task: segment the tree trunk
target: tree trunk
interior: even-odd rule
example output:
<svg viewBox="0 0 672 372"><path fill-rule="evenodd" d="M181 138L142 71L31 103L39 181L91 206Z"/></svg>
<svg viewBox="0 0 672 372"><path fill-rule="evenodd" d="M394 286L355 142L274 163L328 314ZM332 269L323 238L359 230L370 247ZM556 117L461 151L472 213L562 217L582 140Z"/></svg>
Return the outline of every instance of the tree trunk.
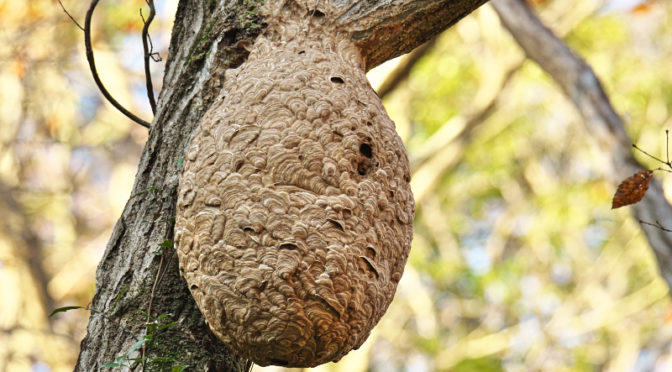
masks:
<svg viewBox="0 0 672 372"><path fill-rule="evenodd" d="M95 371L109 363L131 369L162 370L187 365L194 371L239 371L249 369L250 363L234 355L210 332L178 271L177 257L172 245L177 189L185 149L194 130L222 87L225 70L239 66L247 59L246 49L265 28L266 20L259 15L261 1L237 0L207 1L181 0L178 6L164 79L156 113L140 163L132 194L113 232L97 271L96 292L92 302L87 335L82 342L76 371ZM450 26L487 0L379 0L363 1L347 0L330 3L340 12L336 20L361 50L369 69L389 59L409 51ZM307 8L320 7L320 1L304 0ZM144 362L132 359L147 357Z"/></svg>

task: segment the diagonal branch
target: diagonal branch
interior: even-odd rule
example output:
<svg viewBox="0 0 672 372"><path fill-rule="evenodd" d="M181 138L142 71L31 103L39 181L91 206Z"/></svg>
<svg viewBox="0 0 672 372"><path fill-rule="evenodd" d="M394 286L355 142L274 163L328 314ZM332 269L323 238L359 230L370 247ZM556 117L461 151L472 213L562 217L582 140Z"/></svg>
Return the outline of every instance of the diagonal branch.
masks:
<svg viewBox="0 0 672 372"><path fill-rule="evenodd" d="M349 33L353 41L360 47L367 62L367 70L372 68L387 60L411 51L434 36L437 30L443 30L448 28L488 0L422 0L400 1L380 0L370 1L347 1L329 2L338 8L337 21L345 32Z"/></svg>
<svg viewBox="0 0 672 372"><path fill-rule="evenodd" d="M85 39L86 57L95 82L104 97L116 108L126 116L143 127L149 128L150 124L132 113L121 105L107 90L101 80L96 67L95 62L91 39L91 23L92 17L99 0L92 0L86 14L84 27Z"/></svg>
<svg viewBox="0 0 672 372"><path fill-rule="evenodd" d="M622 120L611 104L599 80L590 66L578 56L560 39L540 21L523 0L494 0L490 2L497 12L502 22L528 56L550 75L573 102L590 134L604 152L610 155L611 164L606 164L609 176L614 183L642 169L647 168L638 163L631 152L631 142ZM664 197L661 185L654 179L645 198L633 206L633 211L655 253L660 271L668 286L672 288L672 235L660 229L647 226L640 221L657 221L665 226L672 226L672 209Z"/></svg>
<svg viewBox="0 0 672 372"><path fill-rule="evenodd" d="M32 230L30 217L25 212L24 208L13 194L12 189L8 187L4 184L0 182L0 204L3 208L3 220L0 224L0 231L10 237L14 241L12 245L16 250L15 256L23 262L29 271L31 279L38 296L39 304L42 308L45 315L54 308L54 299L49 292L47 287L50 278L43 261L43 243L39 236ZM8 221L15 221L19 223L11 223Z"/></svg>

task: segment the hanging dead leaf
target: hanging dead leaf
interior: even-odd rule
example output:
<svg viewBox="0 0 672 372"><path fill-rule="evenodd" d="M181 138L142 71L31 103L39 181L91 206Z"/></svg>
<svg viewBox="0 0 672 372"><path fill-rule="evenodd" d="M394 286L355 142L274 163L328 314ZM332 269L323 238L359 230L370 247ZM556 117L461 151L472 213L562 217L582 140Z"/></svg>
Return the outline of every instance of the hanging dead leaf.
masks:
<svg viewBox="0 0 672 372"><path fill-rule="evenodd" d="M612 209L613 209L639 202L644 196L649 187L649 183L653 174L653 170L642 170L627 178L621 182L613 198L612 205Z"/></svg>

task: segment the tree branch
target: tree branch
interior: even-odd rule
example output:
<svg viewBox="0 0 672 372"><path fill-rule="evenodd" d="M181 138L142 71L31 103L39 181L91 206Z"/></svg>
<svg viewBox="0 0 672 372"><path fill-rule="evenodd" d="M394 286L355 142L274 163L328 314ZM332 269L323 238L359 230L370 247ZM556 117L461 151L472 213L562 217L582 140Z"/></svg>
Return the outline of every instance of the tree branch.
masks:
<svg viewBox="0 0 672 372"><path fill-rule="evenodd" d="M80 30L85 31L84 29L74 18L66 9L62 3L61 0L58 0L58 2L64 12L72 21Z"/></svg>
<svg viewBox="0 0 672 372"><path fill-rule="evenodd" d="M387 60L409 52L430 39L440 31L448 28L488 0L418 0L408 1L378 0L376 1L342 1L341 10L337 19L346 31L350 32L353 39L362 50L367 62L367 70L372 68Z"/></svg>
<svg viewBox="0 0 672 372"><path fill-rule="evenodd" d="M87 59L94 81L105 98L116 108L126 116L138 124L149 129L150 124L135 115L122 106L106 89L100 78L96 68L94 56L91 39L91 23L92 17L99 0L92 0L86 14L84 27L86 55Z"/></svg>
<svg viewBox="0 0 672 372"><path fill-rule="evenodd" d="M580 114L588 131L603 151L611 155L611 164L607 164L607 176L615 183L642 169L648 168L638 163L631 152L631 142L621 118L613 108L599 80L590 66L578 56L560 39L539 20L523 0L494 0L490 2L497 12L502 22L528 56L550 75L572 101ZM650 188L643 200L633 206L634 215L638 221L658 221L665 226L672 226L672 209L664 196L660 183L653 179L650 184ZM672 288L672 235L658 228L645 227L642 223L642 228L657 258L659 268L669 287Z"/></svg>
<svg viewBox="0 0 672 372"><path fill-rule="evenodd" d="M146 84L147 93L149 101L153 114L156 114L156 104L151 76L150 65L150 58L153 54L153 45L149 33L149 27L155 16L155 8L153 0L146 0L150 10L149 14L146 21L142 15L142 10L140 10L140 14L143 21L142 37L144 56L144 64Z"/></svg>

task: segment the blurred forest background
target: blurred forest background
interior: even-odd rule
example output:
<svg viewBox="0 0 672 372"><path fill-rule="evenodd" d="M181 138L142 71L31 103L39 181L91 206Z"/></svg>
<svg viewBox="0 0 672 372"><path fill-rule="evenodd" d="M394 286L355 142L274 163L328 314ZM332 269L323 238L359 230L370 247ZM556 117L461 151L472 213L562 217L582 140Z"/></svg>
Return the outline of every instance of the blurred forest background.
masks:
<svg viewBox="0 0 672 372"><path fill-rule="evenodd" d="M319 367L315 371L672 371L672 305L665 282L659 277L652 251L628 208L610 210L614 186L605 174L606 157L590 139L573 105L534 62L528 61L487 4L420 50L371 70L370 77L407 146L413 169L412 185L417 205L414 240L409 262L392 305L367 342L340 362ZM90 313L82 308L47 317L54 308L71 305L86 306L94 294L95 271L114 224L129 197L146 132L106 103L93 83L85 59L82 34L54 0L0 1L0 371L72 371ZM672 128L672 3L667 1L531 0L539 16L595 69L634 142L653 154L665 154L665 128ZM94 16L93 42L103 82L120 102L148 121L152 115L145 96L139 9L148 10L143 0L104 0ZM158 15L150 30L155 48L165 60L177 0L156 1ZM63 0L69 12L81 23L89 2ZM155 88L160 92L163 63L153 66ZM656 176L671 191L672 176L658 172ZM637 157L653 169L659 165L637 153ZM281 369L254 367L253 371L276 371Z"/></svg>

